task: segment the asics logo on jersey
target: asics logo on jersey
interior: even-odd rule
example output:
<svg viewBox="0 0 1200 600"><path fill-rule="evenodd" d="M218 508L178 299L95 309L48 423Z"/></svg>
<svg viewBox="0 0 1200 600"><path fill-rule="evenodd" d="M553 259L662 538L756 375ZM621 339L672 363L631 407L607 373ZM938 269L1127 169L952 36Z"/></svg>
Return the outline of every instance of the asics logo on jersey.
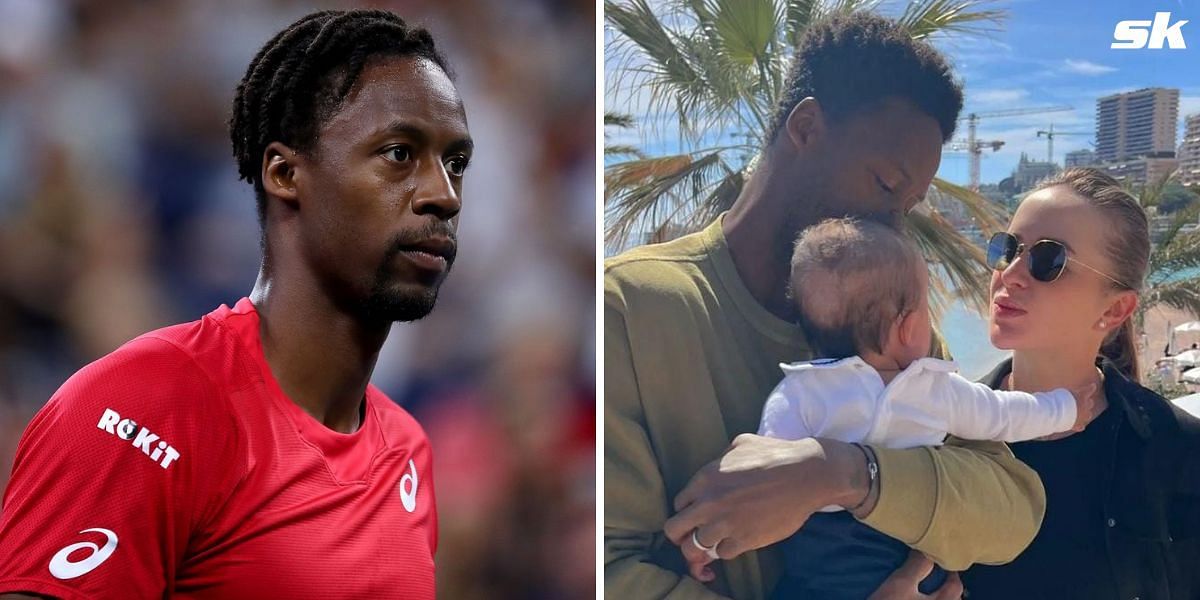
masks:
<svg viewBox="0 0 1200 600"><path fill-rule="evenodd" d="M399 486L399 491L402 503L405 509L411 513L416 509L416 498L418 486L418 480L416 467L412 459L409 460L409 472L402 477ZM406 483L410 484L406 488Z"/></svg>
<svg viewBox="0 0 1200 600"><path fill-rule="evenodd" d="M95 532L103 534L106 538L106 542L103 547L98 547L94 542L80 542L69 545L61 549L54 555L49 564L49 571L56 578L62 580L69 580L83 575L95 569L109 558L117 548L118 538L113 531L101 528L93 528L80 531L80 534ZM91 554L81 560L75 561L70 561L70 554L83 549L91 550Z"/></svg>
<svg viewBox="0 0 1200 600"><path fill-rule="evenodd" d="M140 450L164 469L168 468L174 461L180 457L180 453L167 442L132 420L127 418L123 419L116 411L106 408L97 425L98 428L123 440L131 441L132 445Z"/></svg>

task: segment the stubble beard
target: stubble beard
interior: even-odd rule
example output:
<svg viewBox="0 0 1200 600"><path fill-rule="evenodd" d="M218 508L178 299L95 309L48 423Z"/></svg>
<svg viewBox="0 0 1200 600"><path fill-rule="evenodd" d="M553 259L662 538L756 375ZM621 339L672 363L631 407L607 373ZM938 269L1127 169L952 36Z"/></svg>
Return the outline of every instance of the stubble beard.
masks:
<svg viewBox="0 0 1200 600"><path fill-rule="evenodd" d="M359 314L369 322L379 323L410 322L420 320L432 312L435 306L440 288L448 276L456 258L456 250L446 257L446 270L434 280L423 285L415 281L411 289L396 289L393 267L394 260L408 243L437 235L447 237L457 243L457 236L447 223L428 224L420 230L411 231L394 240L374 273L372 283L366 295L359 304Z"/></svg>
<svg viewBox="0 0 1200 600"><path fill-rule="evenodd" d="M449 273L453 264L452 260L448 262L446 271L435 283L413 290L396 290L393 284L394 278L389 265L391 257L389 256L375 273L371 287L359 305L359 313L368 322L380 323L409 322L420 320L432 312L436 304L440 287Z"/></svg>

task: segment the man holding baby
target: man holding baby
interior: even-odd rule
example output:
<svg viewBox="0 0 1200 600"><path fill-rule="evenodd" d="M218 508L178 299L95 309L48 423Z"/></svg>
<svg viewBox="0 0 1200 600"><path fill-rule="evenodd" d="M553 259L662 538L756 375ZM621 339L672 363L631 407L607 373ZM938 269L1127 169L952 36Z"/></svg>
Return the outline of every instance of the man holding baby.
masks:
<svg viewBox="0 0 1200 600"><path fill-rule="evenodd" d="M876 529L906 543L950 570L1011 560L1030 542L1040 523L1045 501L1036 473L1015 459L1002 443L954 441L938 448L874 449L871 459L854 445L825 439L779 440L737 435L758 430L764 400L780 380L779 364L812 358L788 291L792 247L799 232L827 218L851 215L894 224L922 198L937 169L943 143L952 137L963 95L943 57L883 18L860 14L813 24L796 51L796 64L761 161L732 208L701 232L661 245L638 248L607 261L605 272L605 586L609 595L645 597L767 597L781 576L780 559L772 552L754 551L792 535L818 508L839 504ZM720 555L711 588L686 575L684 554L704 555L701 545ZM914 589L924 574L901 572ZM958 583L951 579L945 597L958 597Z"/></svg>
<svg viewBox="0 0 1200 600"><path fill-rule="evenodd" d="M702 598L832 597L826 586L863 598L868 588L882 598L958 598L963 589L956 571L1011 562L1034 541L1046 511L1046 493L1037 474L1002 443L1082 430L1107 407L1101 371L1047 388L996 392L960 380L928 334L927 273L910 259L919 255L891 230L922 199L937 169L943 144L952 138L963 96L943 56L884 18L859 13L812 24L796 50L795 63L759 163L732 208L700 232L660 245L637 248L607 261L605 271L605 590L611 597ZM896 248L879 262L895 261L910 276L865 283L860 294L875 293L894 302L841 311L832 287L852 276L839 261L821 263L821 242L847 253L856 243ZM807 258L826 279L793 278L798 234L830 219L842 219L839 231L821 232ZM941 399L975 399L970 415L948 414ZM857 319L812 337L832 313ZM845 575L869 572L875 578L846 584ZM853 539L845 549L814 540ZM936 565L950 574L927 578ZM906 409L881 415L883 405ZM794 365L799 372L781 372L780 364ZM907 402L878 402L890 394Z"/></svg>

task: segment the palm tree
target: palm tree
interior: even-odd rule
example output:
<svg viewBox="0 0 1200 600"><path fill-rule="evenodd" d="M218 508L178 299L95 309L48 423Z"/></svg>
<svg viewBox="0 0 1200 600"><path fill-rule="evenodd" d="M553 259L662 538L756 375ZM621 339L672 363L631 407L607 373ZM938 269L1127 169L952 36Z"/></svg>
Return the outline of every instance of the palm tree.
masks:
<svg viewBox="0 0 1200 600"><path fill-rule="evenodd" d="M609 161L605 170L605 239L607 248L627 248L635 234L649 234L653 240L698 230L732 205L748 177L765 142L772 110L785 84L792 49L810 23L827 15L880 9L881 0L618 0L605 0L606 63L611 69L606 93L633 106L640 98L649 109L641 125L642 132L683 150L674 153ZM955 292L981 311L987 304L987 273L981 250L934 211L909 215L908 222L927 259L941 268L931 299L937 309L946 306ZM918 40L941 34L980 34L995 30L1004 12L982 8L988 0L913 0L905 5L896 20ZM1007 217L1002 209L966 188L936 179L930 194L961 202L984 232L1001 229ZM678 140L662 140L668 127L677 131Z"/></svg>
<svg viewBox="0 0 1200 600"><path fill-rule="evenodd" d="M1200 218L1200 198L1194 198L1189 204L1176 212L1169 226L1156 243L1150 257L1147 277L1135 319L1135 324L1139 329L1143 326L1145 313L1153 308L1165 306L1183 311L1193 316L1200 316L1200 229L1184 226L1197 223ZM1139 190L1132 190L1144 207L1158 206L1164 196L1164 191L1177 181L1177 170Z"/></svg>
<svg viewBox="0 0 1200 600"><path fill-rule="evenodd" d="M644 154L635 146L624 144L611 144L607 143L607 130L606 133L606 142L604 146L604 154L606 158L617 156L631 156L638 159L645 158ZM606 129L610 126L619 129L631 129L635 128L636 124L632 115L612 112L605 112L603 123Z"/></svg>
<svg viewBox="0 0 1200 600"><path fill-rule="evenodd" d="M1146 279L1134 317L1135 331L1145 331L1147 315L1154 309L1167 308L1179 310L1193 317L1200 316L1200 230L1187 225L1196 223L1200 215L1200 198L1191 193L1192 199L1175 213L1166 229L1159 235L1152 226L1152 237L1156 239L1150 255ZM1172 172L1158 181L1139 189L1129 189L1144 207L1162 207L1167 199L1166 193L1176 181L1177 172ZM1177 398L1190 392L1176 381L1177 377L1161 378L1153 371L1144 375L1146 384L1166 398ZM1157 347L1144 349L1143 360L1148 364L1157 357Z"/></svg>

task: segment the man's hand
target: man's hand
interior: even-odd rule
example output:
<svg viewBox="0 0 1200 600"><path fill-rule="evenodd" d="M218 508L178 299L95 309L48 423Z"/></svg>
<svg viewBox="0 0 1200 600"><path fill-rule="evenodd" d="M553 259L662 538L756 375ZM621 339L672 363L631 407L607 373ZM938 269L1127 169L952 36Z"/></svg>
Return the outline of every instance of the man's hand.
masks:
<svg viewBox="0 0 1200 600"><path fill-rule="evenodd" d="M926 595L918 592L918 585L932 571L934 563L922 553L913 550L904 564L885 580L881 586L867 600L920 600L924 599L941 600L958 600L964 591L958 573L950 573L945 582L933 595Z"/></svg>
<svg viewBox="0 0 1200 600"><path fill-rule="evenodd" d="M694 529L701 543L715 546L720 559L729 559L782 540L798 530L812 513L827 505L857 506L869 494L870 482L863 453L853 446L840 442L810 438L794 441L780 440L744 433L736 438L725 455L702 468L675 498L676 515L665 522L664 530L668 538L680 547L690 565L705 565L710 559L690 541Z"/></svg>

